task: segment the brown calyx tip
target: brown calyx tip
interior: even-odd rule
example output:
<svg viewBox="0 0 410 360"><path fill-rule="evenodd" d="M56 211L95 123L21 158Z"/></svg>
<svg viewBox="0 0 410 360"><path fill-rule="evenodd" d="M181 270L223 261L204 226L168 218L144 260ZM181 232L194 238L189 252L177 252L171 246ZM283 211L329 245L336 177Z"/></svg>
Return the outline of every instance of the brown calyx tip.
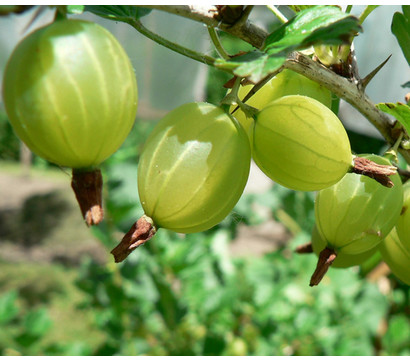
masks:
<svg viewBox="0 0 410 360"><path fill-rule="evenodd" d="M103 181L101 171L97 169L86 171L76 169L72 169L72 177L71 186L74 192L84 218L88 226L99 224L103 220L104 214L102 206L102 191Z"/></svg>
<svg viewBox="0 0 410 360"><path fill-rule="evenodd" d="M390 165L381 165L374 162L368 159L360 157L354 157L354 164L352 172L370 177L377 181L382 185L390 188L394 186L394 183L390 180L389 176L397 173L397 167Z"/></svg>
<svg viewBox="0 0 410 360"><path fill-rule="evenodd" d="M135 250L135 249L149 240L155 235L156 229L153 223L152 219L145 215L143 215L138 221L134 223L130 229L124 236L121 241L111 252L114 257L115 262L117 263L121 262L127 258L129 254Z"/></svg>
<svg viewBox="0 0 410 360"><path fill-rule="evenodd" d="M334 250L329 248L326 248L320 252L318 262L315 270L312 276L309 284L311 287L319 284L322 279L327 272L329 268L332 264L336 258L337 254Z"/></svg>
<svg viewBox="0 0 410 360"><path fill-rule="evenodd" d="M307 254L315 252L313 250L312 243L310 242L298 246L297 248L296 246L295 252L299 254Z"/></svg>

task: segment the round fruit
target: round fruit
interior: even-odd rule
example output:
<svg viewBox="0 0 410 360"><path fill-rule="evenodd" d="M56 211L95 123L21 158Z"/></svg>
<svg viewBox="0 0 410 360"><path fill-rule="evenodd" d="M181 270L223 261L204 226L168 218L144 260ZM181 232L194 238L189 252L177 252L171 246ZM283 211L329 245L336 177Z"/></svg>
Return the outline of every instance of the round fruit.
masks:
<svg viewBox="0 0 410 360"><path fill-rule="evenodd" d="M134 72L126 52L112 34L102 27L94 23L86 21L66 19L57 21L34 32L21 41L12 54L5 69L3 88L5 106L12 125L16 133L34 153L58 165L74 168L95 167L117 150L129 133L134 123L137 107L137 86Z"/></svg>
<svg viewBox="0 0 410 360"><path fill-rule="evenodd" d="M313 46L315 54L321 63L328 67L335 65L339 65L344 62L346 62L351 50L350 49L350 45L330 45L321 44Z"/></svg>
<svg viewBox="0 0 410 360"><path fill-rule="evenodd" d="M373 248L360 254L344 254L342 253L337 255L336 259L332 262L332 268L346 268L359 265L363 263L371 257L377 251L377 247ZM318 257L320 253L327 245L326 241L322 238L318 230L316 225L315 225L312 232L312 244L313 250Z"/></svg>
<svg viewBox="0 0 410 360"><path fill-rule="evenodd" d="M251 158L249 141L245 132L239 123L220 108L209 103L186 103L167 114L155 127L144 146L138 168L138 185L140 200L146 215L151 218L156 226L183 233L200 232L212 227L224 219L233 208L241 196L248 178Z"/></svg>
<svg viewBox="0 0 410 360"><path fill-rule="evenodd" d="M410 181L408 181L404 184L403 189L404 197L403 201L403 205L400 216L397 222L396 227L399 239L401 240L404 247L410 252Z"/></svg>
<svg viewBox="0 0 410 360"><path fill-rule="evenodd" d="M278 99L274 101L260 111L257 116L254 129L253 148L253 158L261 170L274 181L293 190L310 191L319 190L334 184L342 178L352 165L352 156L348 136L341 122L333 112L317 100L305 96L295 95L289 95Z"/></svg>
<svg viewBox="0 0 410 360"><path fill-rule="evenodd" d="M317 83L300 74L286 68L270 80L251 97L246 102L246 104L261 110L271 102L281 97L288 95L302 95L311 97L319 101L329 108L331 107L332 99L332 95L330 91ZM251 140L252 138L252 134L254 123L253 118L247 118L245 114L239 109L233 114L247 131ZM240 86L238 95L241 100L250 92L254 85ZM231 106L230 113L237 107L235 106Z"/></svg>
<svg viewBox="0 0 410 360"><path fill-rule="evenodd" d="M403 239L399 237L395 227L384 240L383 240L379 246L383 261L388 265L394 275L399 279L408 285L410 285L410 253L409 249L403 246Z"/></svg>
<svg viewBox="0 0 410 360"><path fill-rule="evenodd" d="M382 241L395 225L399 217L403 201L403 191L400 177L397 173L389 177L395 185L391 188L386 187L369 177L353 173L347 173L338 183L317 193L315 205L315 212L316 224L320 234L326 241L328 247L335 250L339 254L358 254L370 250ZM378 164L391 165L387 159L376 155L365 154L359 156L373 161Z"/></svg>

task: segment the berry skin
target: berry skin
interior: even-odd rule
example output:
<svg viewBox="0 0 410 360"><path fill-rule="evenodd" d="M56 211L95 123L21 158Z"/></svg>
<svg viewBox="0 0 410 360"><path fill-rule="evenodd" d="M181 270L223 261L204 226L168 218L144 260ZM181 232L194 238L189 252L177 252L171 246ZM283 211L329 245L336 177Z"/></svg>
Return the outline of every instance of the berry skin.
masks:
<svg viewBox="0 0 410 360"><path fill-rule="evenodd" d="M395 225L399 217L403 201L403 191L400 177L397 173L389 177L395 184L391 189L366 176L348 172L338 183L317 193L315 204L315 213L316 223L320 234L327 243L327 247L333 249L339 254L358 254L369 250L378 245L389 233ZM371 160L379 164L390 165L389 160L376 155L366 154L360 156Z"/></svg>
<svg viewBox="0 0 410 360"><path fill-rule="evenodd" d="M352 156L348 136L341 122L333 112L317 100L305 96L295 95L289 95L275 100L258 113L255 124L253 140L253 158L261 170L274 181L293 190L308 191L319 190L333 185L343 177L352 165Z"/></svg>
<svg viewBox="0 0 410 360"><path fill-rule="evenodd" d="M403 187L404 196L403 205L400 216L397 222L396 227L397 232L398 236L404 247L410 254L410 181L407 181Z"/></svg>
<svg viewBox="0 0 410 360"><path fill-rule="evenodd" d="M273 101L281 97L289 95L301 95L308 96L317 100L324 104L326 107L330 108L332 103L332 95L330 91L322 86L300 74L286 68L270 80L251 97L246 102L246 104L261 110ZM233 114L247 131L251 140L252 138L254 120L251 118L247 118L243 112L239 109ZM253 87L253 85L246 85L240 87L238 95L241 100L246 96ZM230 110L232 112L237 106L232 106Z"/></svg>
<svg viewBox="0 0 410 360"><path fill-rule="evenodd" d="M382 257L383 261L388 265L392 272L395 276L406 284L410 286L410 253L409 249L403 246L403 239L399 237L395 227L389 234L380 244L379 247Z"/></svg>
<svg viewBox="0 0 410 360"><path fill-rule="evenodd" d="M9 118L14 130L33 152L49 161L62 166L74 168L82 168L95 167L117 150L128 135L134 123L137 107L137 85L134 72L127 54L113 35L104 28L94 23L81 20L66 19L57 21L33 32L20 42L10 57L5 70L3 87L4 101Z"/></svg>
<svg viewBox="0 0 410 360"><path fill-rule="evenodd" d="M224 219L234 207L242 194L248 178L251 158L249 141L245 132L241 125L219 107L206 103L187 103L168 113L156 126L144 145L138 168L138 185L140 200L146 215L152 219L155 226L183 233L199 232L209 229Z"/></svg>

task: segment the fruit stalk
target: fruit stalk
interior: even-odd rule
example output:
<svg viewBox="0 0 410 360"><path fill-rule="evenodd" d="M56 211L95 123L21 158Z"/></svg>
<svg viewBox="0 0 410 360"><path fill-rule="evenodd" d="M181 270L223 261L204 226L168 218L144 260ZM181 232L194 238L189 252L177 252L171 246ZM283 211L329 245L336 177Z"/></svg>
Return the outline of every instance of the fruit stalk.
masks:
<svg viewBox="0 0 410 360"><path fill-rule="evenodd" d="M334 250L326 247L325 249L320 252L317 265L315 270L312 276L309 284L311 287L319 284L322 279L327 272L329 268L332 264L336 258L337 254Z"/></svg>
<svg viewBox="0 0 410 360"><path fill-rule="evenodd" d="M354 164L352 172L355 173L367 176L374 179L382 185L390 188L394 186L393 182L390 180L389 176L394 175L397 171L397 167L390 165L381 165L374 162L368 159L360 157L354 157Z"/></svg>
<svg viewBox="0 0 410 360"><path fill-rule="evenodd" d="M74 192L84 218L88 226L95 225L102 221L104 215L102 205L102 189L103 181L100 169L94 169L89 171L85 171L77 169L72 169L72 180L71 185Z"/></svg>
<svg viewBox="0 0 410 360"><path fill-rule="evenodd" d="M138 221L134 223L130 229L124 236L121 241L111 252L114 257L116 263L121 262L127 258L129 254L135 250L135 249L149 240L154 236L156 232L156 228L153 223L152 219L145 215L143 215Z"/></svg>
<svg viewBox="0 0 410 360"><path fill-rule="evenodd" d="M313 250L312 243L310 242L298 246L295 250L296 253L301 254L309 254L314 252Z"/></svg>

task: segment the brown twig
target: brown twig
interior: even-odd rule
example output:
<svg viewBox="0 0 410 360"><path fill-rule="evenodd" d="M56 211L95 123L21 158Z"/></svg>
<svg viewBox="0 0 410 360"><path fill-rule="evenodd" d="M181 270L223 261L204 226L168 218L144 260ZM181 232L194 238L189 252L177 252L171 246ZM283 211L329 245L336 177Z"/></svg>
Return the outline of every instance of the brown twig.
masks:
<svg viewBox="0 0 410 360"><path fill-rule="evenodd" d="M295 252L299 254L307 254L315 252L313 250L312 243L310 242L298 246L297 248L296 246Z"/></svg>
<svg viewBox="0 0 410 360"><path fill-rule="evenodd" d="M126 259L131 252L141 245L142 245L153 237L156 233L156 229L153 223L152 219L145 215L143 215L138 221L134 223L129 231L124 236L121 241L111 252L114 257L116 263L121 262Z"/></svg>
<svg viewBox="0 0 410 360"><path fill-rule="evenodd" d="M268 34L265 30L258 26L257 26L245 18L244 21L239 21L233 25L221 23L214 15L219 13L219 12L217 7L212 5L208 6L194 5L143 5L144 7L151 8L174 14L218 28L239 38L249 43L258 48L262 47ZM245 12L248 10L245 7Z"/></svg>
<svg viewBox="0 0 410 360"><path fill-rule="evenodd" d="M102 191L103 181L100 169L96 169L87 171L76 169L72 169L72 178L71 185L74 192L84 218L88 226L99 224L103 219L104 215L102 205Z"/></svg>
<svg viewBox="0 0 410 360"><path fill-rule="evenodd" d="M326 248L320 252L317 265L315 270L312 276L309 284L311 287L319 284L322 279L327 272L329 268L332 264L336 258L337 254L334 250L329 248Z"/></svg>
<svg viewBox="0 0 410 360"><path fill-rule="evenodd" d="M390 180L389 176L397 173L397 167L390 165L381 165L374 162L368 159L360 157L354 157L354 166L352 172L370 177L382 184L382 185L390 188L394 186L394 183Z"/></svg>

